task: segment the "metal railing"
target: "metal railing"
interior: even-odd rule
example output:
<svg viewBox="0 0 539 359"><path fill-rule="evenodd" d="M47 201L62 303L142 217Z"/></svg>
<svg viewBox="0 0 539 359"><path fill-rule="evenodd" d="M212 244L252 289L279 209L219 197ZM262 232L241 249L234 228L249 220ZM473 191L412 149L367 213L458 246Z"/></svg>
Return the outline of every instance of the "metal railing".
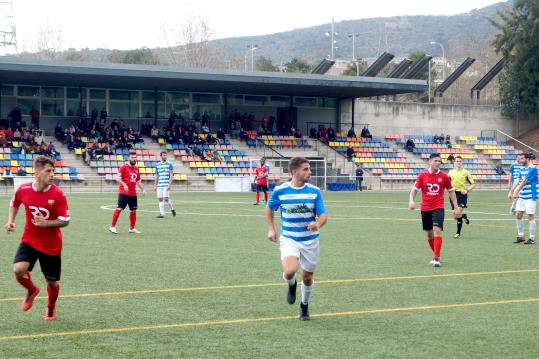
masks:
<svg viewBox="0 0 539 359"><path fill-rule="evenodd" d="M536 149L526 144L506 133L498 129L496 129L493 136L496 140L498 140L502 137L504 141L507 141L507 139L514 141L522 146L523 146L536 153L539 153L539 151Z"/></svg>

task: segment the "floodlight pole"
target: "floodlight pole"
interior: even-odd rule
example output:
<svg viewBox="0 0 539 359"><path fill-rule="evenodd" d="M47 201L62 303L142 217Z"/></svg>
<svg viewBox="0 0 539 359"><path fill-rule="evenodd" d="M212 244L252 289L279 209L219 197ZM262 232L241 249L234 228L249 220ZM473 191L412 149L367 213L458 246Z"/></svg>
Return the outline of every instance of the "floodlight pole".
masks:
<svg viewBox="0 0 539 359"><path fill-rule="evenodd" d="M431 101L431 62L429 59L428 64L428 102L430 105Z"/></svg>
<svg viewBox="0 0 539 359"><path fill-rule="evenodd" d="M356 59L355 54L355 38L356 38L360 35L357 33L352 33L347 36L352 38L352 61L356 63L356 76L359 76L359 61Z"/></svg>
<svg viewBox="0 0 539 359"><path fill-rule="evenodd" d="M430 44L434 45L438 45L441 47L442 51L443 65L442 70L442 74L444 81L445 79L445 71L446 63L445 50L444 46L440 43L439 42L431 41Z"/></svg>

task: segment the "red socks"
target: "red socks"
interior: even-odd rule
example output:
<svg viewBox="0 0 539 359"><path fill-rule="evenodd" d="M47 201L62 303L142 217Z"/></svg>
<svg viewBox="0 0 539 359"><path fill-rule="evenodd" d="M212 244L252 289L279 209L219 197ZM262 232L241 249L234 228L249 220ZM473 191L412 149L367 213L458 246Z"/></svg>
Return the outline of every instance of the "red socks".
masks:
<svg viewBox="0 0 539 359"><path fill-rule="evenodd" d="M428 243L432 251L434 252L434 239L430 239L429 238Z"/></svg>
<svg viewBox="0 0 539 359"><path fill-rule="evenodd" d="M130 222L130 229L134 229L135 228L136 220L136 211L131 211L129 216Z"/></svg>
<svg viewBox="0 0 539 359"><path fill-rule="evenodd" d="M117 223L119 217L122 210L120 209L116 209L113 211L112 222L111 227L116 227L116 223Z"/></svg>
<svg viewBox="0 0 539 359"><path fill-rule="evenodd" d="M434 257L435 259L439 259L441 254L442 241L442 237L440 236L435 236L433 239L433 245Z"/></svg>
<svg viewBox="0 0 539 359"><path fill-rule="evenodd" d="M33 283L32 284L30 273L26 271L26 276L27 274L28 278L22 277L16 277L16 279L21 285L27 289L29 293L32 293L37 289Z"/></svg>
<svg viewBox="0 0 539 359"><path fill-rule="evenodd" d="M260 192L256 192L256 202L259 203L260 199Z"/></svg>
<svg viewBox="0 0 539 359"><path fill-rule="evenodd" d="M47 286L48 300L48 307L51 308L55 308L55 305L59 294L60 288L60 284L58 284L54 287L53 287L50 285Z"/></svg>

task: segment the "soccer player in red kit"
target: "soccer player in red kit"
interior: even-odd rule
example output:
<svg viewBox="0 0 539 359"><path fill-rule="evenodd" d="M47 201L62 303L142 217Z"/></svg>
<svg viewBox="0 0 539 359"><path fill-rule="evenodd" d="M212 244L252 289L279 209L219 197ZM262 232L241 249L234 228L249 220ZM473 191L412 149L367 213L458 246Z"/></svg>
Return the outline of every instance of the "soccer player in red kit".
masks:
<svg viewBox="0 0 539 359"><path fill-rule="evenodd" d="M265 163L266 163L266 160L263 156L260 160L260 167L256 168L255 171L256 198L254 205L258 205L260 201L260 191L264 191L264 199L267 204L268 198L268 184L269 170Z"/></svg>
<svg viewBox="0 0 539 359"><path fill-rule="evenodd" d="M56 303L60 289L62 234L60 228L67 226L70 220L70 216L67 202L64 192L52 183L54 176L54 162L48 157L40 156L34 160L34 171L35 181L20 185L16 191L11 201L8 218L5 229L8 234L15 231L15 219L18 213L20 205L24 205L26 214L26 221L21 240L15 256L13 268L16 279L28 291L21 307L22 311L28 311L41 290L32 282L30 273L38 259L47 283L48 301L44 320L56 320Z"/></svg>
<svg viewBox="0 0 539 359"><path fill-rule="evenodd" d="M418 175L416 182L410 193L408 206L410 210L415 210L415 197L418 191L422 190L421 212L423 229L427 234L427 238L429 245L433 252L433 258L430 263L435 267L441 267L440 259L442 243L442 234L444 218L444 189L448 190L450 199L453 205L453 218L456 219L457 215L456 209L458 208L455 191L448 175L440 170L441 162L440 154L434 153L429 156L429 167Z"/></svg>
<svg viewBox="0 0 539 359"><path fill-rule="evenodd" d="M112 222L109 231L114 234L119 234L116 228L116 224L122 211L128 206L130 211L129 220L130 218L130 223L129 234L138 234L142 233L135 228L136 222L136 211L138 206L137 191L137 185L144 195L145 191L141 183L141 179L138 167L136 166L137 162L137 156L135 151L129 151L128 162L127 162L119 168L116 180L119 184L118 204L112 215Z"/></svg>

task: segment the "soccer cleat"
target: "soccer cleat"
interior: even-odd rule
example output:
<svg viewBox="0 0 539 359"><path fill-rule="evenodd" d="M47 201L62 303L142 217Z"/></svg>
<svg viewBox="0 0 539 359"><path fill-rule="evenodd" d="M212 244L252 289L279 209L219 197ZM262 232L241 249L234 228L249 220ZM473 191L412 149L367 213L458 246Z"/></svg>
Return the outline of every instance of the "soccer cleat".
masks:
<svg viewBox="0 0 539 359"><path fill-rule="evenodd" d="M435 267L441 267L441 262L439 260L433 259L431 262L432 266Z"/></svg>
<svg viewBox="0 0 539 359"><path fill-rule="evenodd" d="M453 237L455 239L461 238L460 237L460 233L456 233Z"/></svg>
<svg viewBox="0 0 539 359"><path fill-rule="evenodd" d="M306 304L300 303L300 313L299 320L303 321L307 321L310 320L310 316L308 308L308 304Z"/></svg>
<svg viewBox="0 0 539 359"><path fill-rule="evenodd" d="M468 217L466 217L465 216L464 221L468 226L470 223L470 221Z"/></svg>
<svg viewBox="0 0 539 359"><path fill-rule="evenodd" d="M40 291L40 290L37 286L36 289L33 293L28 293L22 303L21 308L22 311L25 312L31 309L33 305L34 300L38 295Z"/></svg>
<svg viewBox="0 0 539 359"><path fill-rule="evenodd" d="M289 283L287 294L287 302L292 305L293 304L295 303L296 299L296 293L297 285L297 281L293 284L295 285L290 285Z"/></svg>
<svg viewBox="0 0 539 359"><path fill-rule="evenodd" d="M514 242L513 240L513 243L518 244L524 242L525 242L525 241L524 237L518 236Z"/></svg>
<svg viewBox="0 0 539 359"><path fill-rule="evenodd" d="M160 215L156 216L156 218L164 218L164 216L163 215Z"/></svg>
<svg viewBox="0 0 539 359"><path fill-rule="evenodd" d="M55 308L53 308L47 307L46 310L45 314L44 319L45 320L49 321L56 320L56 312Z"/></svg>
<svg viewBox="0 0 539 359"><path fill-rule="evenodd" d="M141 234L142 232L134 228L133 229L129 229L129 234Z"/></svg>
<svg viewBox="0 0 539 359"><path fill-rule="evenodd" d="M526 244L535 244L535 240L531 238L529 239L525 242L523 243Z"/></svg>
<svg viewBox="0 0 539 359"><path fill-rule="evenodd" d="M252 204L254 205L259 205L259 202L255 202L255 203Z"/></svg>
<svg viewBox="0 0 539 359"><path fill-rule="evenodd" d="M174 218L176 215L176 210L174 209L172 209L171 212Z"/></svg>
<svg viewBox="0 0 539 359"><path fill-rule="evenodd" d="M110 226L109 231L114 234L118 234L118 232L116 228L117 227L111 227Z"/></svg>

